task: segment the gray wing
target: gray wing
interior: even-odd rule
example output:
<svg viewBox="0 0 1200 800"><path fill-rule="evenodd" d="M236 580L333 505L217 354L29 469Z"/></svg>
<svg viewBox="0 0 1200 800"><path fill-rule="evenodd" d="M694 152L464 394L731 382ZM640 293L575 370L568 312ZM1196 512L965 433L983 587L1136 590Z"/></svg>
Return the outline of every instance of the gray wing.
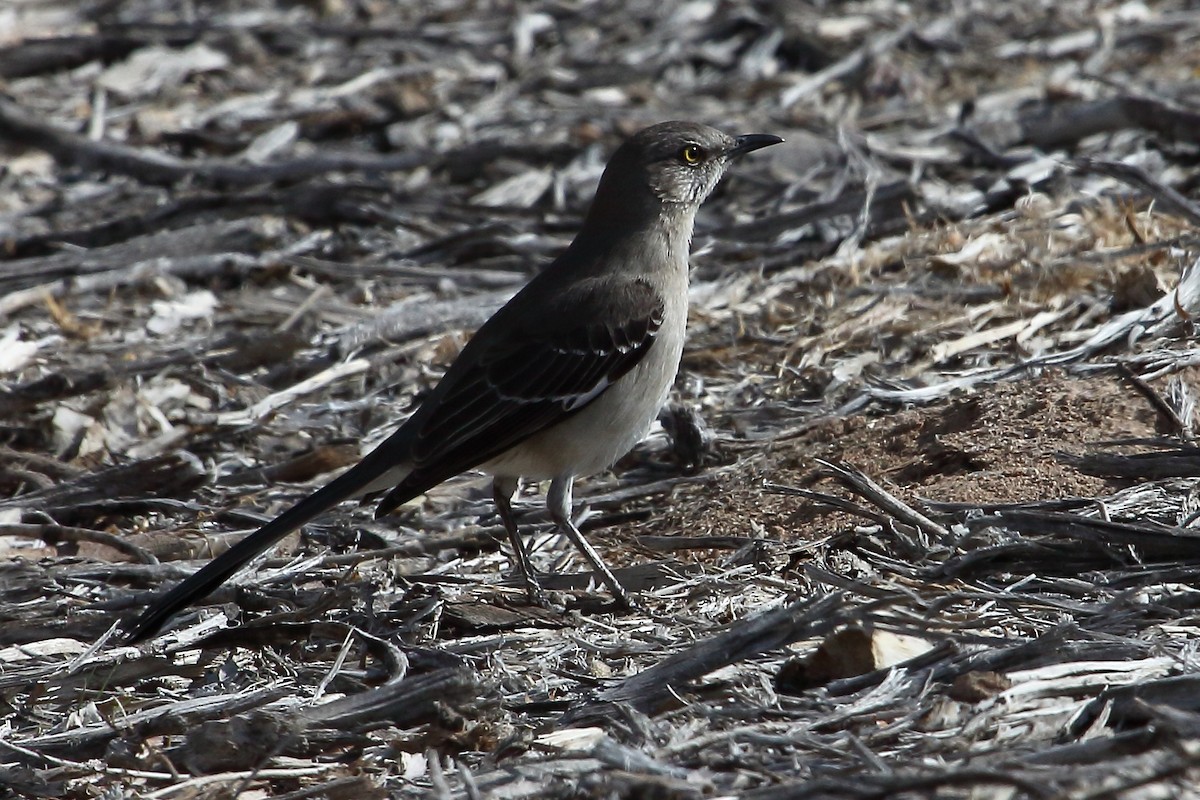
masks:
<svg viewBox="0 0 1200 800"><path fill-rule="evenodd" d="M377 514L384 514L443 480L484 463L527 438L584 409L645 357L664 321L665 305L661 295L643 279L597 279L578 283L554 299L553 309L526 303L527 319L508 317L509 335L499 337L488 334L496 319L482 327L411 420L400 431L412 471L381 501ZM519 314L523 309L520 304L511 309Z"/></svg>

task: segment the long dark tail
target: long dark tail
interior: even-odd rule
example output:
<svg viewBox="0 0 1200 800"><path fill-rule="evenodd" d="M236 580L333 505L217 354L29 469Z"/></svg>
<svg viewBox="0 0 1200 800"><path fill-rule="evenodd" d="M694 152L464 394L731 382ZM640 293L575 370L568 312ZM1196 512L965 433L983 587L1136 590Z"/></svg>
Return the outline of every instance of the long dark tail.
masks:
<svg viewBox="0 0 1200 800"><path fill-rule="evenodd" d="M126 637L127 642L134 643L154 635L172 615L212 592L250 561L289 533L341 502L361 494L398 464L395 459L386 457L390 450L386 442L352 468L260 528L174 587L150 607L134 622Z"/></svg>

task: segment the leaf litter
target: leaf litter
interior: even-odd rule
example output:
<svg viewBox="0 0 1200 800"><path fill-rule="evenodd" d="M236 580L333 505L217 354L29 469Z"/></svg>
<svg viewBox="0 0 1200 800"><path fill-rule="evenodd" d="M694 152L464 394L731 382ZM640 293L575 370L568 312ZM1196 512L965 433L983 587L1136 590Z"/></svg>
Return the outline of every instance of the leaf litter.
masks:
<svg viewBox="0 0 1200 800"><path fill-rule="evenodd" d="M526 7L338 2L294 6L257 0L183 16L158 3L23 3L0 13L0 240L0 791L17 796L338 796L1187 797L1198 779L1196 384L1200 356L1193 329L1199 298L1193 81L1200 19L1183 3L848 4L601 3ZM571 238L608 152L640 126L681 116L789 140L739 165L701 212L693 245L692 316L683 367L663 423L611 472L579 482L583 528L647 608L614 615L527 487L517 510L561 613L523 606L483 478L467 474L383 520L348 504L314 522L140 649L114 642L112 623L353 461L415 406L480 321Z"/></svg>

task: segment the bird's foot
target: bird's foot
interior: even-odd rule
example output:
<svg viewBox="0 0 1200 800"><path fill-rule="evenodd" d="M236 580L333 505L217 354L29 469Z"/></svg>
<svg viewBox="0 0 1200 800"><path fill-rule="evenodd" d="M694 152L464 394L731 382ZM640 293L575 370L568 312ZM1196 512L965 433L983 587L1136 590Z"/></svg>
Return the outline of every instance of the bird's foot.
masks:
<svg viewBox="0 0 1200 800"><path fill-rule="evenodd" d="M647 610L635 597L622 587L620 587L620 591L614 591L614 605L616 610L631 612L646 612Z"/></svg>
<svg viewBox="0 0 1200 800"><path fill-rule="evenodd" d="M522 577L524 581L528 601L531 605L550 610L558 610L551 602L535 576L529 572L523 572Z"/></svg>
<svg viewBox="0 0 1200 800"><path fill-rule="evenodd" d="M603 615L621 616L633 612L648 613L644 607L635 601L627 603L617 598L611 598L601 593L589 593L582 594L572 594L567 605L567 610L584 616Z"/></svg>

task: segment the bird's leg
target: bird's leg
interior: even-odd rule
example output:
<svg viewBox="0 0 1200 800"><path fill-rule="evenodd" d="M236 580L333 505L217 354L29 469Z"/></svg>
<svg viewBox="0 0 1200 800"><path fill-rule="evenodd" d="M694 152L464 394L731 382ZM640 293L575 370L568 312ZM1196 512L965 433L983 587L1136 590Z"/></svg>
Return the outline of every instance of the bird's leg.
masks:
<svg viewBox="0 0 1200 800"><path fill-rule="evenodd" d="M548 603L534 573L528 554L514 519L510 501L518 486L518 479L495 477L493 484L494 500L514 552L514 560L525 584L530 603L543 607L548 607Z"/></svg>
<svg viewBox="0 0 1200 800"><path fill-rule="evenodd" d="M575 525L571 516L573 477L561 477L553 479L547 498L547 506L551 517L562 533L566 535L589 562L594 572L609 588L618 604L626 608L638 607L629 594Z"/></svg>

